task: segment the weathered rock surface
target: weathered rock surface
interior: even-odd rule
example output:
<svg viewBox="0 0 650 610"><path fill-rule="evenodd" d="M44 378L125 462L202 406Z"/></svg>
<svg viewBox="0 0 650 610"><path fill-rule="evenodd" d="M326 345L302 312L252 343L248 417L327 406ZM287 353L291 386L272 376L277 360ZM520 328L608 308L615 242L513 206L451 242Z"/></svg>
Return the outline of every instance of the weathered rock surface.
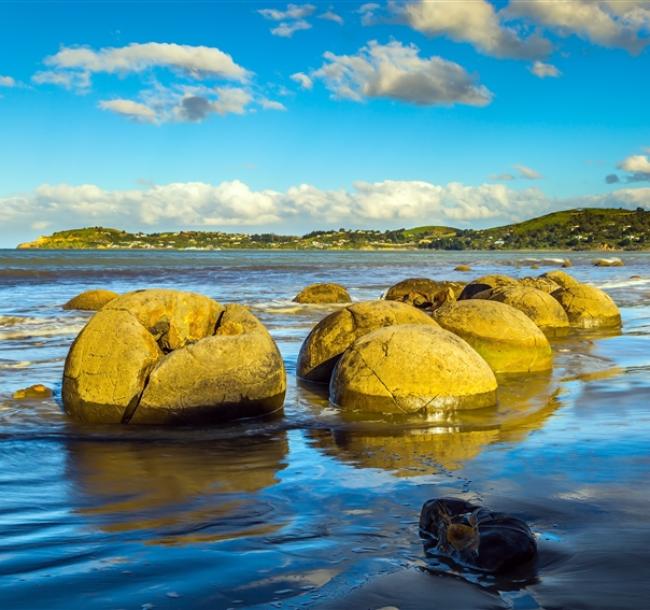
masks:
<svg viewBox="0 0 650 610"><path fill-rule="evenodd" d="M619 258L600 258L593 262L594 266L603 267L617 267L624 266L624 262Z"/></svg>
<svg viewBox="0 0 650 610"><path fill-rule="evenodd" d="M520 311L530 318L540 329L551 331L569 327L569 321L565 311L555 298L546 292L532 287L520 286L503 286L480 293L475 297L504 303Z"/></svg>
<svg viewBox="0 0 650 610"><path fill-rule="evenodd" d="M543 279L554 281L559 287L565 288L571 286L579 285L581 283L573 277L567 273L559 270L555 270L553 271L547 272L541 275L540 279L545 278Z"/></svg>
<svg viewBox="0 0 650 610"><path fill-rule="evenodd" d="M315 382L329 382L332 371L337 361L346 349L357 339L372 331L382 327L403 324L423 324L438 327L437 323L425 313L405 303L381 300L357 303L344 308L327 316L316 325L302 344L297 363L297 375L303 379Z"/></svg>
<svg viewBox="0 0 650 610"><path fill-rule="evenodd" d="M52 390L49 388L41 384L36 384L26 388L20 389L13 393L13 398L18 400L29 399L37 399L48 398L52 396Z"/></svg>
<svg viewBox="0 0 650 610"><path fill-rule="evenodd" d="M419 527L421 536L424 540L425 551L429 554L446 556L462 564L490 573L503 573L512 570L520 571L532 567L537 556L537 547L535 537L530 528L524 521L513 516L498 512L494 512L461 499L451 498L442 498L426 501L421 511Z"/></svg>
<svg viewBox="0 0 650 610"><path fill-rule="evenodd" d="M460 272L469 272L472 270L470 266L468 265L462 264L455 266L454 270Z"/></svg>
<svg viewBox="0 0 650 610"><path fill-rule="evenodd" d="M273 340L266 329L247 309L240 305L227 305L215 335L202 340L166 355L152 371L139 405L131 419L131 423L159 424L200 421L218 421L263 415L279 410L283 405L286 387L286 377L282 358Z"/></svg>
<svg viewBox="0 0 650 610"><path fill-rule="evenodd" d="M486 290L502 286L511 285L517 285L517 280L511 277L504 275L492 274L476 279L466 285L458 297L458 300L464 300L473 298L477 294Z"/></svg>
<svg viewBox="0 0 650 610"><path fill-rule="evenodd" d="M342 356L333 372L330 384L330 401L342 408L387 414L422 413L453 409L481 408L495 404L497 384L495 376L486 362L464 341L450 332L428 325L397 325L376 330L358 339Z"/></svg>
<svg viewBox="0 0 650 610"><path fill-rule="evenodd" d="M399 301L407 303L421 309L434 309L441 304L450 300L455 300L463 289L463 284L457 282L445 281L438 281L426 278L410 278L399 282L391 287L387 290L384 299L392 301Z"/></svg>
<svg viewBox="0 0 650 610"><path fill-rule="evenodd" d="M95 314L86 325L72 344L65 363L62 392L63 401L66 412L81 421L93 423L120 423L136 407L150 372L163 354L151 333L144 327L131 312L120 310L102 310Z"/></svg>
<svg viewBox="0 0 650 610"><path fill-rule="evenodd" d="M468 342L488 363L496 373L516 373L547 370L552 367L552 357L550 345L546 337L533 321L520 311L509 305L495 301L476 299L469 299L446 305L435 312L434 317L442 327L458 335Z"/></svg>
<svg viewBox="0 0 650 610"><path fill-rule="evenodd" d="M535 278L531 277L525 277L518 281L522 286L534 288L550 294L556 290L561 286L551 279L546 277L539 277Z"/></svg>
<svg viewBox="0 0 650 610"><path fill-rule="evenodd" d="M166 289L152 289L130 292L112 301L104 309L128 311L135 315L140 322L155 338L163 351L168 352L179 348L213 334L218 319L225 308L214 300L200 294Z"/></svg>
<svg viewBox="0 0 650 610"><path fill-rule="evenodd" d="M101 309L107 304L119 296L118 294L109 290L97 289L85 291L74 297L63 305L63 310L80 310L97 311Z"/></svg>
<svg viewBox="0 0 650 610"><path fill-rule="evenodd" d="M317 283L306 287L292 300L296 303L306 304L348 303L352 300L346 288L336 283Z"/></svg>
<svg viewBox="0 0 650 610"><path fill-rule="evenodd" d="M595 287L583 284L571 285L554 292L552 296L559 302L567 314L571 326L579 328L615 328L621 326L621 317L617 306L608 294Z"/></svg>

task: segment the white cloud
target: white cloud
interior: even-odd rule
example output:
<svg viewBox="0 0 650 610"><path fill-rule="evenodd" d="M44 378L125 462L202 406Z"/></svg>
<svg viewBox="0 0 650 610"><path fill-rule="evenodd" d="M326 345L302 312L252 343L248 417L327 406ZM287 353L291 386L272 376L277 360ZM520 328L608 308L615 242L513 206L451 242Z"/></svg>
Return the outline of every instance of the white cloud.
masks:
<svg viewBox="0 0 650 610"><path fill-rule="evenodd" d="M252 96L249 91L240 88L223 87L214 89L218 96L217 100L211 104L215 112L221 115L230 114L244 114L247 106L252 100Z"/></svg>
<svg viewBox="0 0 650 610"><path fill-rule="evenodd" d="M13 77L5 75L0 75L0 87L12 88L16 86L17 83Z"/></svg>
<svg viewBox="0 0 650 610"><path fill-rule="evenodd" d="M268 9L261 9L257 12L267 19L275 21L298 20L309 16L316 10L316 6L309 4L300 5L292 4L288 4L286 10Z"/></svg>
<svg viewBox="0 0 650 610"><path fill-rule="evenodd" d="M133 43L123 47L109 47L96 50L86 47L64 47L57 53L44 59L44 63L55 70L67 71L71 70L89 73L138 73L152 68L161 67L180 70L197 79L207 76L224 78L243 82L249 79L250 74L247 70L235 63L230 55L214 47L183 45L171 43L161 43L151 42L142 44Z"/></svg>
<svg viewBox="0 0 650 610"><path fill-rule="evenodd" d="M370 26L375 24L376 20L376 12L382 8L379 4L370 2L363 4L358 8L356 12L361 15L361 21L362 25L366 26Z"/></svg>
<svg viewBox="0 0 650 610"><path fill-rule="evenodd" d="M311 78L307 74L300 72L291 75L291 79L298 83L303 89L309 90L313 88L313 82Z"/></svg>
<svg viewBox="0 0 650 610"><path fill-rule="evenodd" d="M87 93L91 85L90 73L86 71L65 71L59 72L51 70L36 72L32 77L32 81L36 84L48 84L62 87L68 90L74 91L78 93Z"/></svg>
<svg viewBox="0 0 650 610"><path fill-rule="evenodd" d="M103 100L99 102L99 107L104 110L107 110L137 121L146 122L156 122L156 111L145 105L128 99L114 99L112 100Z"/></svg>
<svg viewBox="0 0 650 610"><path fill-rule="evenodd" d="M513 165L514 168L519 171L520 177L530 180L536 180L542 178L541 174L535 170L529 167L522 165Z"/></svg>
<svg viewBox="0 0 650 610"><path fill-rule="evenodd" d="M324 190L308 184L296 185L283 192L272 190L254 190L241 181L235 180L214 185L197 182L154 185L128 190L106 190L94 185L43 185L33 192L19 196L0 198L0 229L9 238L16 229L25 230L51 226L53 230L85 225L100 225L130 228L164 229L198 227L255 227L284 232L332 226L390 227L420 224L440 224L467 226L476 223L484 225L517 221L554 210L575 207L623 207L633 209L639 206L650 206L650 188L622 189L609 193L564 199L550 198L537 188L516 190L502 184L486 184L470 186L459 183L439 185L423 181L386 180L381 182L355 182L352 189Z"/></svg>
<svg viewBox="0 0 650 610"><path fill-rule="evenodd" d="M564 35L575 34L601 46L623 48L633 53L638 53L650 42L648 38L641 35L650 33L650 4L645 0L559 0L549 1L511 0L505 12L512 17L523 17L538 25L546 27Z"/></svg>
<svg viewBox="0 0 650 610"><path fill-rule="evenodd" d="M507 57L527 59L533 59L545 56L551 51L551 43L537 35L522 38L514 28L507 27L502 24L493 4L485 0L439 2L427 0L417 0L402 4L392 3L393 10L414 29L431 36L447 36L456 42L468 42L483 53L498 57Z"/></svg>
<svg viewBox="0 0 650 610"><path fill-rule="evenodd" d="M330 9L325 12L319 15L320 19L328 20L336 23L340 25L344 25L344 19L338 14Z"/></svg>
<svg viewBox="0 0 650 610"><path fill-rule="evenodd" d="M286 22L282 22L276 28L271 29L271 33L276 36L289 38L292 37L295 32L305 30L311 29L311 24L305 20L295 20L297 21Z"/></svg>
<svg viewBox="0 0 650 610"><path fill-rule="evenodd" d="M280 102L272 100L265 98L261 98L260 103L261 107L265 109L271 110L286 111L287 109L285 105Z"/></svg>
<svg viewBox="0 0 650 610"><path fill-rule="evenodd" d="M371 41L355 55L336 55L330 51L324 54L325 62L322 67L311 74L312 78L321 79L336 98L341 98L361 101L367 98L388 98L420 105L451 105L458 103L479 106L489 105L493 95L485 86L476 84L475 80L462 66L438 57L423 58L419 56L419 50L415 45L403 46L400 42L394 41L384 45Z"/></svg>
<svg viewBox="0 0 650 610"><path fill-rule="evenodd" d="M560 70L555 66L551 64L539 61L535 61L530 68L531 73L540 78L545 78L549 77L554 78L559 77L561 74Z"/></svg>
<svg viewBox="0 0 650 610"><path fill-rule="evenodd" d="M622 170L629 173L626 179L629 182L650 181L650 158L646 155L632 155L620 162L617 166L620 170Z"/></svg>

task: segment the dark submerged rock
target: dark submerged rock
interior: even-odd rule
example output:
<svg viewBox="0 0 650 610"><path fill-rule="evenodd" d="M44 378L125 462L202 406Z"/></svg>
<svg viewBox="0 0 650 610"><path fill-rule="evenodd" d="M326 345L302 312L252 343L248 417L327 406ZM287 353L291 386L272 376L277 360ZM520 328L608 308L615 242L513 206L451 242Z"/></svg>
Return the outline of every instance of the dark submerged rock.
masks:
<svg viewBox="0 0 650 610"><path fill-rule="evenodd" d="M537 555L537 547L535 537L527 524L522 520L504 513L494 512L482 507L460 499L449 498L427 500L422 508L419 526L421 536L424 540L425 551L429 554L444 556L464 565L484 572L497 574L519 569L531 564Z"/></svg>

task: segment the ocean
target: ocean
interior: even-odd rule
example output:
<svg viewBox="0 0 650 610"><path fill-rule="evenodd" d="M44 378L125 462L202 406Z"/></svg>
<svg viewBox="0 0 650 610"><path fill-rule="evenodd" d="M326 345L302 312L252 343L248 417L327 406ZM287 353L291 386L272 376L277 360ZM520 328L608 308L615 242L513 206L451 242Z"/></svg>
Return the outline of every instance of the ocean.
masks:
<svg viewBox="0 0 650 610"><path fill-rule="evenodd" d="M300 608L331 609L421 609L622 609L647 607L650 595L650 253L623 253L624 267L594 268L595 253L502 252L32 251L0 250L0 605L3 610ZM558 267L551 259L567 257L574 263L569 272L608 291L620 307L624 323L621 333L577 333L553 340L554 366L552 373L502 378L497 407L431 421L353 420L330 405L323 391L295 380L296 360L302 340L331 307L293 304L294 295L310 282L335 281L347 286L354 300L377 299L387 287L410 276L467 281L490 272L522 277ZM217 427L173 428L80 425L66 418L60 404L61 375L68 347L91 314L62 310L61 304L85 289L101 287L121 292L153 286L201 292L223 303L245 303L266 324L281 350L287 369L288 389L283 416ZM493 579L453 568L426 557L418 533L419 510L426 499L452 495L525 518L538 538L538 572L526 582ZM12 392L38 382L55 390L53 399L14 401ZM471 274L452 271L460 262L473 266Z"/></svg>

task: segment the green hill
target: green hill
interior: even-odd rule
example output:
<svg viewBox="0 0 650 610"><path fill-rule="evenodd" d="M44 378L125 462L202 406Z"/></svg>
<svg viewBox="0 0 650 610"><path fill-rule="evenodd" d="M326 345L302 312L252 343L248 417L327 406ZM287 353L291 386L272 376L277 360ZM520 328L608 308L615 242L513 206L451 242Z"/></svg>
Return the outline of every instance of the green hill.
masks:
<svg viewBox="0 0 650 610"><path fill-rule="evenodd" d="M475 249L542 249L605 250L616 249L635 250L650 249L650 213L641 208L636 210L585 208L552 213L515 224L479 230L437 226L424 226L407 229L385 230L349 230L345 229L314 231L302 236L280 235L271 233L257 234L193 231L185 231L154 233L130 233L112 228L94 227L61 231L18 246L22 249L310 249L413 249L418 248L452 250Z"/></svg>

